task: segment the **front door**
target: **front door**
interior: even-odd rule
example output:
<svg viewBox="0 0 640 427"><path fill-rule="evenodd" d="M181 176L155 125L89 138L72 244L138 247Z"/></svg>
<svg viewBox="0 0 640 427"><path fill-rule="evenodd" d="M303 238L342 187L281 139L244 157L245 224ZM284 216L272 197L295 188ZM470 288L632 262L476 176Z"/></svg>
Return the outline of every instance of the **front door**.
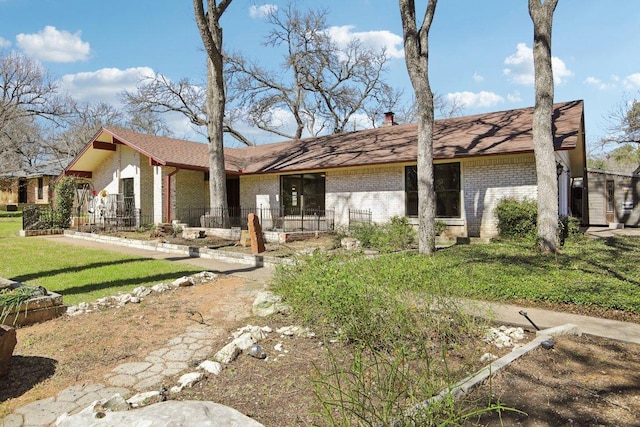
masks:
<svg viewBox="0 0 640 427"><path fill-rule="evenodd" d="M606 211L605 215L607 224L616 222L615 219L615 181L611 180L606 180Z"/></svg>
<svg viewBox="0 0 640 427"><path fill-rule="evenodd" d="M20 178L18 184L18 203L22 204L24 203L28 203L28 183L26 179L22 178Z"/></svg>
<svg viewBox="0 0 640 427"><path fill-rule="evenodd" d="M134 178L126 178L121 181L122 186L123 200L123 216L127 218L133 217L135 207L134 188Z"/></svg>

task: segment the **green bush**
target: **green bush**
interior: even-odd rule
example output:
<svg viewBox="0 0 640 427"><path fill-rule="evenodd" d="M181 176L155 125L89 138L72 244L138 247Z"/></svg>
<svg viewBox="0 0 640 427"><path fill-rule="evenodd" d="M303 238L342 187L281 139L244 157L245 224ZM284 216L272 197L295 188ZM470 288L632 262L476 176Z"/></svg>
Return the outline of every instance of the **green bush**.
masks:
<svg viewBox="0 0 640 427"><path fill-rule="evenodd" d="M511 198L503 198L498 204L495 211L498 221L498 232L501 237L512 238L521 238L535 236L537 220L537 206L535 201L527 199L521 201Z"/></svg>
<svg viewBox="0 0 640 427"><path fill-rule="evenodd" d="M55 194L56 217L54 220L54 226L61 228L69 228L71 223L72 210L73 206L76 189L76 182L74 178L70 177L64 177L54 185Z"/></svg>
<svg viewBox="0 0 640 427"><path fill-rule="evenodd" d="M580 229L580 218L564 216L560 218L558 230L561 244L564 245L565 241L569 238L575 238L584 237Z"/></svg>
<svg viewBox="0 0 640 427"><path fill-rule="evenodd" d="M406 217L401 217L393 216L389 222L381 225L373 224L363 224L355 226L350 230L350 234L357 239L364 248L374 248L382 252L393 252L408 249L415 240L415 232L412 226Z"/></svg>
<svg viewBox="0 0 640 427"><path fill-rule="evenodd" d="M510 198L506 198L501 200L496 208L495 212L498 219L498 232L501 237L510 238L530 238L536 236L537 218L537 205L535 201L529 200L520 201ZM558 225L558 235L560 244L563 245L568 238L575 238L583 236L580 230L580 221L578 218L565 216L559 218Z"/></svg>
<svg viewBox="0 0 640 427"><path fill-rule="evenodd" d="M15 218L22 217L22 211L11 212L1 211L0 212L0 218Z"/></svg>

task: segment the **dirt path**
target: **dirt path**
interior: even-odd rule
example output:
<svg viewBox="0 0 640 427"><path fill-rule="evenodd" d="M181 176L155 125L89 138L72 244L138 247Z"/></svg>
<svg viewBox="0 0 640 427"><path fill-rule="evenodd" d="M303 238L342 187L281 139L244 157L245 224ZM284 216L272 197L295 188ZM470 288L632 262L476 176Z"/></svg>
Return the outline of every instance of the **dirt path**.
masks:
<svg viewBox="0 0 640 427"><path fill-rule="evenodd" d="M65 316L51 321L18 329L18 340L8 377L0 379L0 419L16 408L31 402L52 396L70 385L101 383L105 374L118 365L141 360L151 351L162 346L166 341L182 333L189 325L202 321L214 327L213 340L225 336L229 330L251 315L251 305L257 292L264 288L262 283L232 276L220 276L214 282L148 296L139 304L128 304L121 308L94 312L74 317Z"/></svg>

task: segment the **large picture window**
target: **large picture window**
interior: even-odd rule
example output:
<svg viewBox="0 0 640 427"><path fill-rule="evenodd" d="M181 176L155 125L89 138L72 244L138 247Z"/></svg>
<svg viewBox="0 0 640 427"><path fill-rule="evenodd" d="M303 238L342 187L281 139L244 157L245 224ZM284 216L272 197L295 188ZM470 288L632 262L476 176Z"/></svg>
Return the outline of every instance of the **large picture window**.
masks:
<svg viewBox="0 0 640 427"><path fill-rule="evenodd" d="M312 212L325 211L325 173L310 173L308 174L298 174L281 176L281 197L283 210L285 215L296 215L301 214L303 208L305 214Z"/></svg>
<svg viewBox="0 0 640 427"><path fill-rule="evenodd" d="M434 164L434 182L436 202L436 217L441 218L458 218L461 216L460 189L460 163ZM405 167L406 216L418 216L418 192L417 165Z"/></svg>

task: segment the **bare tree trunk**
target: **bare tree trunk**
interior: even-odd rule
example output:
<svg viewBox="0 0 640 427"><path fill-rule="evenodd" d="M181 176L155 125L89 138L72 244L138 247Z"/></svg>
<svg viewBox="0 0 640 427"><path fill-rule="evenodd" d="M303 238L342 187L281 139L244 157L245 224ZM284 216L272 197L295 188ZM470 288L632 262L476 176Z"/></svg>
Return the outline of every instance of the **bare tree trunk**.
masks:
<svg viewBox="0 0 640 427"><path fill-rule="evenodd" d="M226 223L227 194L226 187L226 177L223 142L223 123L225 103L224 84L222 81L222 70L216 72L215 66L209 59L207 65L207 88L206 92L207 96L208 118L207 129L209 144L209 156L210 178L209 184L210 206L212 209L221 208Z"/></svg>
<svg viewBox="0 0 640 427"><path fill-rule="evenodd" d="M225 91L223 71L222 38L222 28L219 23L220 18L232 0L222 0L218 5L216 1L208 0L206 11L202 0L193 0L195 17L208 58L207 63L207 88L206 93L207 115L207 136L209 143L210 191L210 205L211 209L222 208L223 219L226 226L228 215L227 209L226 176L224 161L223 132L224 127L223 123L225 103Z"/></svg>
<svg viewBox="0 0 640 427"><path fill-rule="evenodd" d="M409 75L414 89L418 111L418 151L417 162L419 230L418 234L419 252L423 254L432 254L435 250L435 242L436 232L435 227L436 205L434 186L433 148L434 106L434 97L430 87L428 75L428 35L435 12L437 0L429 0L420 29L417 29L415 7L415 0L399 0L404 37L405 58Z"/></svg>
<svg viewBox="0 0 640 427"><path fill-rule="evenodd" d="M551 57L551 39L553 15L558 0L529 0L529 12L534 25L534 42L533 49L535 73L535 104L533 122L533 137L537 176L538 191L537 204L538 211L537 230L540 248L543 253L555 253L558 249L558 184L556 172L552 123L554 92L554 86Z"/></svg>

